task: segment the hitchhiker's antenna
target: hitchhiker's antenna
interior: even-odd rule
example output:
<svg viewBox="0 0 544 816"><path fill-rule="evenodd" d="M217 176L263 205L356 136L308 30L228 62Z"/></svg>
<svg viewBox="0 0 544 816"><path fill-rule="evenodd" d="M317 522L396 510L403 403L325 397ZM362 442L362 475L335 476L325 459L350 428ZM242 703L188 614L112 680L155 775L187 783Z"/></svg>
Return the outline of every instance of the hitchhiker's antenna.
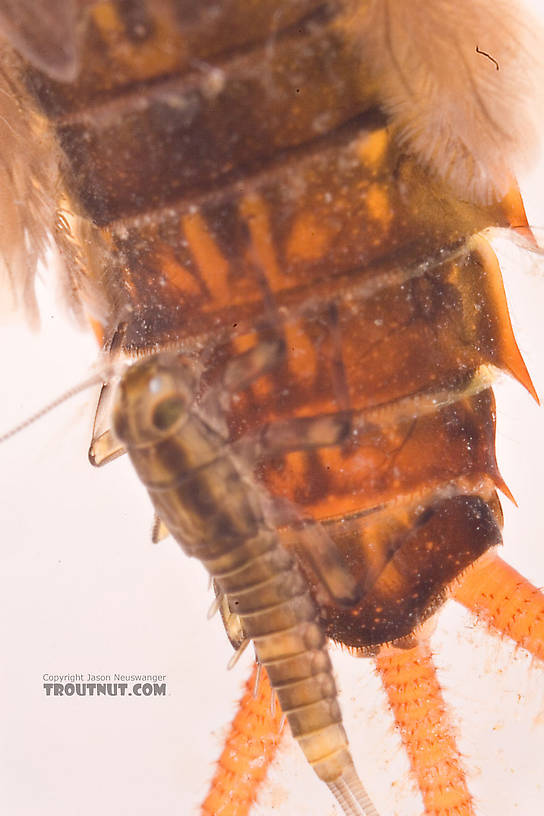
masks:
<svg viewBox="0 0 544 816"><path fill-rule="evenodd" d="M113 377L118 376L127 363L117 363L115 366L109 365L103 367L96 373L87 379L74 386L66 391L54 400L7 431L0 435L0 445L30 426L71 398L95 385L103 383Z"/></svg>

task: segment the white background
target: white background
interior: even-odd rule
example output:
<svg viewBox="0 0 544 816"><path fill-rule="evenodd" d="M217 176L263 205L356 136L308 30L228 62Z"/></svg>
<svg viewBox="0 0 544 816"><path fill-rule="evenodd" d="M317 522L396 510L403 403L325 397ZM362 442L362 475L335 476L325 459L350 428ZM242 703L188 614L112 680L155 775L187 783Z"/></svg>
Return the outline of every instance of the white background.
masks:
<svg viewBox="0 0 544 816"><path fill-rule="evenodd" d="M191 815L196 815L251 658L250 651L232 673L224 670L231 653L218 620L205 620L211 598L203 568L185 558L170 538L156 547L150 543L151 509L145 494L123 459L97 472L85 460L96 396L93 390L78 397L0 448L0 494L2 529L0 594L2 667L0 671L0 811L12 816ZM460 742L481 816L540 815L544 806L544 672L525 656L481 631L453 602L443 610L433 642L446 695L455 712ZM499 385L499 462L504 476L520 506L517 510L504 501L506 516L504 557L539 585L544 584L544 415L519 386L509 382ZM72 330L45 294L42 332L36 337L17 324L2 329L2 382L0 432L85 377L96 356L93 339ZM369 662L335 653L346 723L361 773L383 816L416 816L422 809L406 774L407 765ZM254 812L255 816L331 816L340 812L288 741ZM540 395L544 395L544 262L538 272L526 258L521 269L515 256L505 274L518 340ZM42 689L43 673L167 673L169 695L165 698L46 698ZM541 172L528 183L529 219L537 226L544 226Z"/></svg>

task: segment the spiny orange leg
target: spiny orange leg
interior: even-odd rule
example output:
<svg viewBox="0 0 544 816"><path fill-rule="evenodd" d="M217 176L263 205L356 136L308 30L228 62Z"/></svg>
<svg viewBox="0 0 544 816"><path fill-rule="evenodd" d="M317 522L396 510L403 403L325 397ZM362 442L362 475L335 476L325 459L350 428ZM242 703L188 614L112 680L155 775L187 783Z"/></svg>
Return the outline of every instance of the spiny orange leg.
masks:
<svg viewBox="0 0 544 816"><path fill-rule="evenodd" d="M471 795L468 790L465 775L439 682L435 670L429 645L426 640L421 640L415 648L404 650L384 648L375 660L380 675L417 783L424 802L426 816L474 816L475 812Z"/></svg>
<svg viewBox="0 0 544 816"><path fill-rule="evenodd" d="M266 671L262 671L257 690L257 667L255 666L246 684L244 693L233 721L206 798L201 808L201 816L248 816L281 740L280 729L282 722L282 714L279 705L271 706L272 692Z"/></svg>
<svg viewBox="0 0 544 816"><path fill-rule="evenodd" d="M453 597L483 620L491 630L510 637L518 645L522 647L538 658L544 661L544 594L519 573L505 562L493 551L481 557L459 580L452 590Z"/></svg>
<svg viewBox="0 0 544 816"><path fill-rule="evenodd" d="M375 660L415 777L424 801L426 816L475 816L473 801L467 787L465 775L427 641L423 640L412 650L384 649ZM282 715L279 707L272 713L270 684L264 671L255 697L256 668L254 669L234 720L207 797L202 807L201 816L248 816L281 740L279 730ZM481 557L458 581L452 589L452 597L486 622L490 629L508 636L539 659L544 661L544 594L493 552Z"/></svg>

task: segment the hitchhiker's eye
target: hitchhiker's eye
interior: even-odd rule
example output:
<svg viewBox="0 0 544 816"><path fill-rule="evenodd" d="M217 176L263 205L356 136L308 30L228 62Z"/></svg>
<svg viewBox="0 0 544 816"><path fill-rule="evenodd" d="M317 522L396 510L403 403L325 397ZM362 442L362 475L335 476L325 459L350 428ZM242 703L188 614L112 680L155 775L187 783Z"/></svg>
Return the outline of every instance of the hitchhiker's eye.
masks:
<svg viewBox="0 0 544 816"><path fill-rule="evenodd" d="M178 397L169 397L161 401L155 408L152 415L152 424L159 430L164 431L172 427L185 410L185 404L183 400Z"/></svg>

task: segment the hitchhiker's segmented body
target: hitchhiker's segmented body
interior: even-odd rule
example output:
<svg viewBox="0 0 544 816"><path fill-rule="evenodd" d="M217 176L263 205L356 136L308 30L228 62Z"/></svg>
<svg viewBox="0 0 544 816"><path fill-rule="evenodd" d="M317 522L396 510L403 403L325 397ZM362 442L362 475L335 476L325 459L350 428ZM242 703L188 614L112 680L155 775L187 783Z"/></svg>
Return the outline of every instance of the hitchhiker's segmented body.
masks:
<svg viewBox="0 0 544 816"><path fill-rule="evenodd" d="M196 384L188 362L171 355L159 355L132 366L119 384L113 411L113 425L116 435L126 447L137 473L148 490L157 513L187 554L200 559L228 602L231 613L237 616L244 635L253 641L259 662L264 666L293 733L318 776L330 786L347 815L378 816L356 776L341 719L331 665L326 648L326 637L318 621L319 611L297 562L281 542L277 531L268 525L260 498L262 491L234 459L226 435L218 432L199 412L195 402ZM266 358L279 350L277 346L257 348L253 356Z"/></svg>
<svg viewBox="0 0 544 816"><path fill-rule="evenodd" d="M83 305L107 354L137 357L162 352L124 375L115 412L116 435L124 442L166 525L187 549L204 561L231 603L239 602L242 626L266 666L285 612L292 627L309 626L330 696L333 688L320 632L362 654L375 657L429 814L475 814L421 626L451 592L542 658L543 598L488 551L500 543L502 518L496 488L506 490L495 463L493 375L506 370L535 393L513 336L498 264L483 229L512 226L528 234L526 219L513 177L514 150L524 138L526 119L514 106L516 93L532 74L531 52L511 34L516 15L503 0L461 3L467 31L457 37L458 13L447 0L336 0L263 0L248 7L247 0L78 3L63 20L72 48L51 47L3 25L21 56L5 51L11 123L20 123L10 88L34 108L27 124L61 167L62 189L47 175L43 157L31 157L28 189L13 180L19 200L33 190L30 224L25 210L13 232L28 243L33 214L48 214L68 271L66 281L71 303ZM109 430L108 387L99 405L90 459L99 466L123 451ZM269 578L272 596L257 591L255 569L267 552L282 564ZM243 369L267 348L272 325L284 350L259 367ZM294 723L289 678L276 677L270 666L271 682ZM331 729L341 740L329 749L343 755L343 736L333 701L331 718L313 726ZM329 697L303 670L304 703ZM517 595L523 613L505 625L497 612ZM406 694L407 678L421 667L421 700ZM165 378L177 379L189 412L167 391L162 390ZM159 371L160 408L142 385ZM224 574L236 566L248 587L247 595ZM267 515L267 501L285 509L286 517ZM291 671L293 655L280 638L282 657ZM519 54L525 54L527 68L515 69ZM485 29L489 44L473 39ZM6 248L12 264L20 249ZM289 602L275 591L293 591ZM497 576L492 593L482 589Z"/></svg>

